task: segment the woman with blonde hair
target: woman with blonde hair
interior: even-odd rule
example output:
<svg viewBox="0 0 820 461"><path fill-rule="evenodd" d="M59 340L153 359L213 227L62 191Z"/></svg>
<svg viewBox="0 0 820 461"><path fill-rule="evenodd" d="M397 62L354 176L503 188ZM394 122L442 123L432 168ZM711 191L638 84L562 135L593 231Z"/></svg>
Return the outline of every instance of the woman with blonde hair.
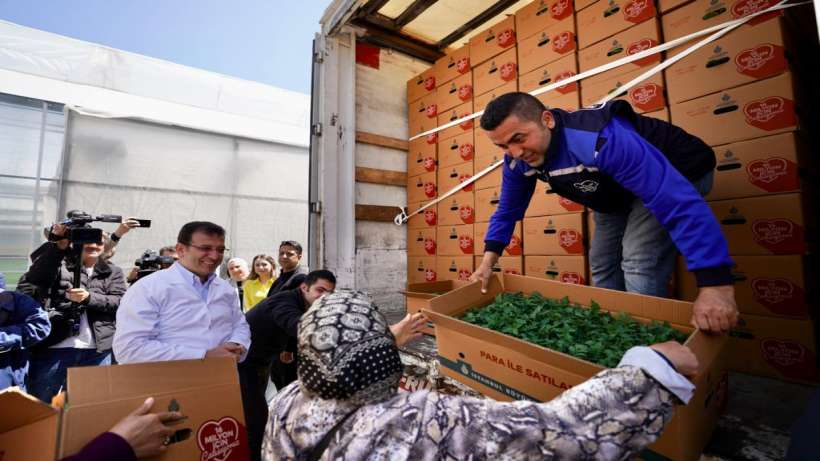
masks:
<svg viewBox="0 0 820 461"><path fill-rule="evenodd" d="M268 291L276 279L275 271L277 266L275 260L272 256L265 254L258 254L253 258L251 266L251 272L243 287L244 291L244 308L245 312L253 308L254 306L267 297Z"/></svg>

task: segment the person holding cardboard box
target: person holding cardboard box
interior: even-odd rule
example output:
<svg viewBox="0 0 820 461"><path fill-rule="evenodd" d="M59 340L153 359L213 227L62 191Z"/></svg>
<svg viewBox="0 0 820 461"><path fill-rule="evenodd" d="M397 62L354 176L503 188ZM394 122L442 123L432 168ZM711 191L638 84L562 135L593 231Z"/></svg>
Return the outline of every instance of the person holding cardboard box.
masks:
<svg viewBox="0 0 820 461"><path fill-rule="evenodd" d="M472 278L487 286L493 266L510 240L515 224L523 218L538 180L547 181L555 193L593 209L596 229L589 254L591 278L594 286L657 296L668 296L667 285L674 269L676 253L680 250L698 281L699 294L694 303L692 324L705 331L726 332L736 324L738 316L727 244L717 221L702 197L711 187L716 160L713 150L698 138L666 122L636 114L628 103L619 101L570 113L559 109L547 110L538 99L526 93L509 93L496 98L487 107L481 119L481 126L493 142L505 151L500 201L486 232L484 258Z"/></svg>
<svg viewBox="0 0 820 461"><path fill-rule="evenodd" d="M675 402L690 400L694 387L683 375L693 375L698 369L697 357L687 348L674 342L632 348L625 354L618 367L601 372L546 404L528 401L506 402L451 395L428 391L398 392L398 385L404 370L394 336L384 317L364 293L343 289L320 299L303 315L299 327L299 380L279 392L272 402L263 447L263 460L341 458L348 460L380 459L628 459L656 440L672 416Z"/></svg>
<svg viewBox="0 0 820 461"><path fill-rule="evenodd" d="M211 222L195 221L185 224L180 230L176 247L180 259L168 269L155 272L131 287L123 298L117 313L117 330L112 344L119 363L133 363L218 357L232 357L239 361L243 361L250 344L250 331L240 307L237 292L225 281L215 275L226 249L224 245L225 229Z"/></svg>

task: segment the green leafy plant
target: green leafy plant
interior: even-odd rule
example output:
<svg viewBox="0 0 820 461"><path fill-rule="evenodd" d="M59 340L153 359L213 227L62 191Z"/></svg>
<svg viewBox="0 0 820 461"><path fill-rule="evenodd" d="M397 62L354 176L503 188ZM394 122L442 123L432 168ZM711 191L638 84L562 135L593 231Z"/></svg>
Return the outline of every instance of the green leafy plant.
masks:
<svg viewBox="0 0 820 461"><path fill-rule="evenodd" d="M558 300L546 298L537 293L527 296L517 293L500 293L492 303L482 308L471 309L461 317L464 321L516 337L526 341L607 367L615 367L625 352L631 347L673 340L683 343L687 335L673 328L666 322L653 321L647 324L639 322L624 313L612 314L602 311L599 305L593 301L589 308L581 308L579 304L570 303L568 297Z"/></svg>

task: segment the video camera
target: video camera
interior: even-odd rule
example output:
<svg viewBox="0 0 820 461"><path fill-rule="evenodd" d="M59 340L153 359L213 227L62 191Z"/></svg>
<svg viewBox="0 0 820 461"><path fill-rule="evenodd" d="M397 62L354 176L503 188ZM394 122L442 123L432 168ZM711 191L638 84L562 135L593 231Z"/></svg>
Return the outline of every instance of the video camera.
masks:
<svg viewBox="0 0 820 461"><path fill-rule="evenodd" d="M171 266L176 260L170 256L160 256L155 250L147 249L135 262L135 266L139 267L137 278L138 280L157 271Z"/></svg>
<svg viewBox="0 0 820 461"><path fill-rule="evenodd" d="M99 215L95 217L83 211L77 210L72 210L67 213L67 219L61 222L67 229L65 237L73 244L102 243L102 229L99 229L90 227L90 223L95 222L122 223L122 216L105 214Z"/></svg>

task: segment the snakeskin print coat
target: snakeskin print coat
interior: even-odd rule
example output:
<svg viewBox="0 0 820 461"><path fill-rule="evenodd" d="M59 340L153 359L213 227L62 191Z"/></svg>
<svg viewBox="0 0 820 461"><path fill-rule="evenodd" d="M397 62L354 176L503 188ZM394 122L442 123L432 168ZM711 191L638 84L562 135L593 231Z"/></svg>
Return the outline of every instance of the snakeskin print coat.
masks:
<svg viewBox="0 0 820 461"><path fill-rule="evenodd" d="M349 402L306 397L301 391L298 381L283 389L273 400L261 457L267 460L306 460L312 449L335 424L350 412L354 412L336 433L323 455L324 460L537 460L567 459L621 460L630 458L657 439L672 416L675 397L640 368L625 365L603 371L547 403L523 401L506 402L446 395L428 391L398 392L386 401L357 408Z"/></svg>

